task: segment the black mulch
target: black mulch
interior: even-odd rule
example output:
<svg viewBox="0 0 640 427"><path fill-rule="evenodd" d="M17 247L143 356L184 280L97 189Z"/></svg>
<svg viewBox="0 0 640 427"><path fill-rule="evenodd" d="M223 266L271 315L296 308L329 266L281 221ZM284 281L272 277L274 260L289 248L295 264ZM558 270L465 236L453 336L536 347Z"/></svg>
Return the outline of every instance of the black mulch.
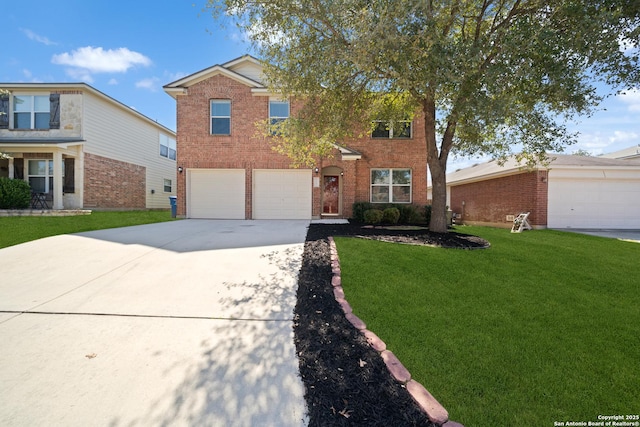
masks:
<svg viewBox="0 0 640 427"><path fill-rule="evenodd" d="M309 413L309 426L435 426L412 398L404 386L394 380L377 352L368 345L363 335L349 323L334 297L331 281L332 274L328 236L356 236L403 243L433 245L456 248L477 248L489 246L485 240L452 232L443 234L431 233L424 229L416 230L392 230L381 228L365 228L356 224L311 224L308 231L299 278L294 326L296 348L299 358L299 368L305 388L305 397Z"/></svg>

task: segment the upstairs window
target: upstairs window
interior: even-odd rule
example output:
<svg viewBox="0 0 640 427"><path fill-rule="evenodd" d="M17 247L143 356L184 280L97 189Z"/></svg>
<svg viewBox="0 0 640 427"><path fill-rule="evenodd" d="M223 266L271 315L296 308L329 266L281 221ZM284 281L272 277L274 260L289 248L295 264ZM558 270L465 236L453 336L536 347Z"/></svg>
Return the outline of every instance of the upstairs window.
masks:
<svg viewBox="0 0 640 427"><path fill-rule="evenodd" d="M397 139L407 139L412 137L411 130L411 121L408 120L404 121L399 121L395 122L385 121L374 121L374 129L372 132L372 138L381 139L388 139L392 138Z"/></svg>
<svg viewBox="0 0 640 427"><path fill-rule="evenodd" d="M171 138L164 134L160 134L160 155L167 158L172 160L176 160L176 143L175 139Z"/></svg>
<svg viewBox="0 0 640 427"><path fill-rule="evenodd" d="M231 123L231 100L211 100L211 135L230 135Z"/></svg>
<svg viewBox="0 0 640 427"><path fill-rule="evenodd" d="M13 98L13 112L14 118L13 129L49 129L50 117L50 99L49 95L15 95Z"/></svg>
<svg viewBox="0 0 640 427"><path fill-rule="evenodd" d="M276 134L278 130L278 125L284 121L289 118L290 110L289 101L279 101L269 100L269 117L271 128L272 134Z"/></svg>
<svg viewBox="0 0 640 427"><path fill-rule="evenodd" d="M411 190L412 176L411 169L371 169L371 203L411 203Z"/></svg>

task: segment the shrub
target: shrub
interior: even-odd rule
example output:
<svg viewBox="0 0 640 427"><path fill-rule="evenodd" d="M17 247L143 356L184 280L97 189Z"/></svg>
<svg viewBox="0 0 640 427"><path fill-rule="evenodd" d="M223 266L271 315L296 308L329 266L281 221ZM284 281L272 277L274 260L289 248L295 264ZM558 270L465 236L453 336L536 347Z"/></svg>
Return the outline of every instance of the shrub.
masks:
<svg viewBox="0 0 640 427"><path fill-rule="evenodd" d="M390 224L397 224L400 218L400 213L399 209L394 207L389 207L391 208L386 208L383 212L382 222Z"/></svg>
<svg viewBox="0 0 640 427"><path fill-rule="evenodd" d="M425 222L427 226L430 224L431 214L431 205L426 205L424 208L424 214Z"/></svg>
<svg viewBox="0 0 640 427"><path fill-rule="evenodd" d="M362 223L366 222L364 214L368 210L373 208L371 203L367 202L355 202L352 206L352 216L354 221Z"/></svg>
<svg viewBox="0 0 640 427"><path fill-rule="evenodd" d="M364 222L368 224L378 224L382 221L383 217L383 211L382 211L378 209L369 209L364 212Z"/></svg>
<svg viewBox="0 0 640 427"><path fill-rule="evenodd" d="M28 183L19 179L11 179L4 177L0 178L0 209L24 209L29 207L31 196L31 190Z"/></svg>
<svg viewBox="0 0 640 427"><path fill-rule="evenodd" d="M399 223L402 224L419 224L424 223L424 219L415 205L409 205L400 204L395 206L398 208L400 214Z"/></svg>

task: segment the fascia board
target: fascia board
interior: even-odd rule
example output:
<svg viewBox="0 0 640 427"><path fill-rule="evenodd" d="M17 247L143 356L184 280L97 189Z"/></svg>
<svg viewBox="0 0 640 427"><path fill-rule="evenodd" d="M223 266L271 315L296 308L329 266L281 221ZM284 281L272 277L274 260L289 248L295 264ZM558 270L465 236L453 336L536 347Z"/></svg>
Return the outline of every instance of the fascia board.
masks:
<svg viewBox="0 0 640 427"><path fill-rule="evenodd" d="M259 88L264 87L260 83L239 74L219 65L216 65L186 77L177 81L164 86L165 92L167 89L180 88L187 88L202 81L219 74L223 75L253 88Z"/></svg>

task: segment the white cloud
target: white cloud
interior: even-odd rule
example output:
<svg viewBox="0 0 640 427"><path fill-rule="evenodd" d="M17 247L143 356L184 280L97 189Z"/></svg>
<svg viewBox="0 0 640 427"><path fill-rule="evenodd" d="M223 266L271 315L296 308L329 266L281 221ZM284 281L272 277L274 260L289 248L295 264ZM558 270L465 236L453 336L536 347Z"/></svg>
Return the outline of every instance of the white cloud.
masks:
<svg viewBox="0 0 640 427"><path fill-rule="evenodd" d="M636 132L614 131L613 134L609 137L609 141L616 144L625 143L629 142L630 143L635 141L639 139L640 135Z"/></svg>
<svg viewBox="0 0 640 427"><path fill-rule="evenodd" d="M118 85L118 81L114 78L111 78L108 82L109 85Z"/></svg>
<svg viewBox="0 0 640 427"><path fill-rule="evenodd" d="M95 82L91 74L88 70L75 68L71 68L66 70L66 74L75 80L79 82L91 83Z"/></svg>
<svg viewBox="0 0 640 427"><path fill-rule="evenodd" d="M32 31L28 29L20 28L20 32L21 31L31 40L44 44L48 46L53 45L57 45L57 43L50 40L47 37L41 36Z"/></svg>
<svg viewBox="0 0 640 427"><path fill-rule="evenodd" d="M164 75L165 75L170 82L173 82L183 78L184 77L188 75L187 73L180 71L173 73L165 71Z"/></svg>
<svg viewBox="0 0 640 427"><path fill-rule="evenodd" d="M640 90L636 88L628 90L618 95L618 97L623 103L628 104L628 110L634 112L640 112Z"/></svg>
<svg viewBox="0 0 640 427"><path fill-rule="evenodd" d="M152 77L150 78L146 78L139 81L135 83L135 87L149 90L153 92L157 91L159 79L156 77Z"/></svg>
<svg viewBox="0 0 640 427"><path fill-rule="evenodd" d="M52 56L52 63L59 65L65 65L84 70L90 73L114 73L118 72L122 73L137 65L148 66L153 62L143 54L125 48L111 49L105 50L101 47L86 46L75 50L70 53L66 52Z"/></svg>
<svg viewBox="0 0 640 427"><path fill-rule="evenodd" d="M22 73L25 79L25 81L33 83L41 83L45 81L41 78L35 77L32 72L28 69L24 68L26 69L22 69Z"/></svg>

